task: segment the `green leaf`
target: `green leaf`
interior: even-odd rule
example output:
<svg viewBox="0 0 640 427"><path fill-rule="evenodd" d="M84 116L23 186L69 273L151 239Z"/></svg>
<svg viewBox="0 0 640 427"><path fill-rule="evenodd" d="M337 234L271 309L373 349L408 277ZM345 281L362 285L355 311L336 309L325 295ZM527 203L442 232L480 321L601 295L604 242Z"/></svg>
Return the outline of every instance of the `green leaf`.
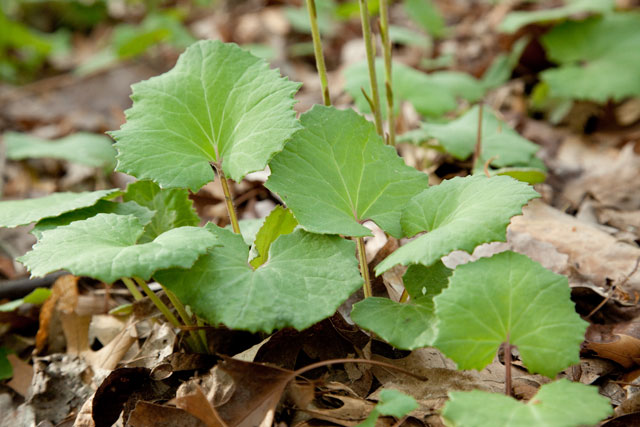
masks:
<svg viewBox="0 0 640 427"><path fill-rule="evenodd" d="M185 226L198 226L200 219L193 208L193 203L189 198L189 194L188 190L182 189L162 189L156 184L150 181L138 181L128 185L123 198L124 202L131 201L150 210L155 212L150 223L146 224L144 233L138 241L138 243L145 243L151 241L164 232L174 228Z"/></svg>
<svg viewBox="0 0 640 427"><path fill-rule="evenodd" d="M276 206L266 218L256 237L254 246L257 253L256 257L249 262L254 269L265 263L268 259L270 245L280 236L291 233L298 224L295 218L289 209L286 209L281 206Z"/></svg>
<svg viewBox="0 0 640 427"><path fill-rule="evenodd" d="M571 382L566 379L561 379L554 382L542 385L537 394L526 404L508 396L476 390L468 392L451 392L449 400L443 409L442 416L448 421L447 425L465 427L506 426L531 427L543 426L548 427L575 427L585 425L596 425L601 420L613 414L611 404L607 398L599 394L597 387Z"/></svg>
<svg viewBox="0 0 640 427"><path fill-rule="evenodd" d="M21 200L0 202L0 227L8 227L10 228L35 222L45 218L55 217L67 212L73 211L77 209L95 205L100 199L111 197L116 197L121 190L115 189L110 189L91 192L84 192L76 193L66 192L56 193L40 198Z"/></svg>
<svg viewBox="0 0 640 427"><path fill-rule="evenodd" d="M445 22L443 17L433 0L404 0L403 6L409 18L422 27L426 31L435 37L442 37L445 32Z"/></svg>
<svg viewBox="0 0 640 427"><path fill-rule="evenodd" d="M26 266L33 276L40 277L57 270L64 269L75 275L92 277L110 284L119 278L136 276L146 280L157 270L175 267L188 268L208 249L216 244L216 236L204 228L194 227L181 227L170 230L160 235L152 242L135 245L144 231L144 225L134 215L99 214L94 217L65 226L43 232L40 240L31 251L18 259Z"/></svg>
<svg viewBox="0 0 640 427"><path fill-rule="evenodd" d="M414 398L399 391L394 389L383 389L380 393L379 398L379 402L364 422L358 425L360 427L375 427L377 419L381 416L392 416L396 418L401 418L418 408L418 404Z"/></svg>
<svg viewBox="0 0 640 427"><path fill-rule="evenodd" d="M521 214L522 207L530 200L539 196L535 190L526 184L505 176L499 176L488 178L482 175L475 175L462 178L458 177L443 182L438 186L427 189L411 200L403 210L401 224L407 236L413 236L423 231L429 232L405 244L375 267L377 276L395 265L422 264L428 267L456 249L471 253L475 247L483 243L506 240L506 229L512 216Z"/></svg>
<svg viewBox="0 0 640 427"><path fill-rule="evenodd" d="M269 160L299 128L293 109L293 96L300 85L281 77L277 70L270 70L266 62L241 49L236 45L207 40L195 43L181 55L175 67L165 74L133 85L133 106L125 112L128 121L119 130L111 133L117 141L118 157L118 170L131 174L141 179L150 179L164 187L186 187L195 191L215 177L210 162L221 162L224 174L239 182L247 173L263 169Z"/></svg>
<svg viewBox="0 0 640 427"><path fill-rule="evenodd" d="M522 137L505 123L497 118L494 112L487 108L483 108L482 123L482 156L487 159L497 156L491 163L497 166L518 165L528 165L532 160L539 149L537 145ZM422 128L428 136L438 139L441 145L451 154L458 159L463 160L469 157L473 153L476 143L478 130L479 106L474 106L463 115L455 120L445 124L423 124Z"/></svg>
<svg viewBox="0 0 640 427"><path fill-rule="evenodd" d="M429 267L419 264L410 265L405 273L403 277L403 282L408 294L411 296L412 300L416 300L419 298L427 298L431 299L440 294L442 290L448 286L449 277L452 275L453 271L444 265L442 261L438 261Z"/></svg>
<svg viewBox="0 0 640 427"><path fill-rule="evenodd" d="M493 89L499 87L510 79L513 70L517 65L524 50L529 43L531 37L525 36L518 39L513 45L510 52L507 54L501 54L497 55L489 67L483 75L481 81L484 88L489 89Z"/></svg>
<svg viewBox="0 0 640 427"><path fill-rule="evenodd" d="M300 117L304 129L295 135L282 152L277 155L270 164L271 175L265 185L272 191L278 193L293 212L301 226L310 231L318 233L342 234L349 236L366 236L372 233L360 223L369 219L394 237L402 237L402 231L399 223L401 208L412 197L428 186L428 177L405 164L392 147L386 145L381 137L377 135L373 124L352 110L341 110L317 105Z"/></svg>
<svg viewBox="0 0 640 427"><path fill-rule="evenodd" d="M431 345L436 335L436 320L433 303L433 297L441 292L448 284L448 279L452 272L439 260L433 266L411 265L403 277L404 285L412 299L406 303L398 303L386 298L371 297L357 303L353 307L351 318L361 327L371 331L397 348L411 350Z"/></svg>
<svg viewBox="0 0 640 427"><path fill-rule="evenodd" d="M373 332L380 337L397 348L411 350L432 345L437 333L433 302L431 298L424 297L408 303L398 303L387 298L375 297L369 297L355 304L351 313L351 317L356 324L362 328Z"/></svg>
<svg viewBox="0 0 640 427"><path fill-rule="evenodd" d="M548 84L551 96L560 98L583 99L604 103L609 99L620 101L626 97L640 95L640 80L637 75L640 68L640 29L640 12L610 13L602 17L595 17L582 22L565 22L544 35L541 40L551 60L560 64L559 68L546 70L541 75L542 80Z"/></svg>
<svg viewBox="0 0 640 427"><path fill-rule="evenodd" d="M208 226L211 231L216 233L222 246L213 248L187 271L178 269L159 272L154 277L170 289L197 314L213 325L221 323L233 329L270 332L275 329L289 326L301 330L333 314L340 304L363 284L355 259L355 243L336 236L317 235L300 230L279 237L271 246L269 253L269 261L255 270L248 264L249 246L245 244L241 236L224 229Z"/></svg>
<svg viewBox="0 0 640 427"><path fill-rule="evenodd" d="M121 215L135 215L142 224L147 225L157 213L141 206L134 202L127 202L121 203L104 200L100 200L93 206L79 209L65 213L56 217L42 219L35 225L31 232L39 241L44 231L67 225L75 221L84 220L95 216L100 213L111 213Z"/></svg>
<svg viewBox="0 0 640 427"><path fill-rule="evenodd" d="M77 133L56 140L50 141L25 134L13 132L6 132L3 136L6 146L6 157L13 160L48 158L60 159L95 167L100 167L111 171L115 166L115 159L116 151L113 147L111 139L106 136L87 133Z"/></svg>
<svg viewBox="0 0 640 427"><path fill-rule="evenodd" d="M429 37L422 33L402 26L389 25L389 37L392 43L419 47L425 49L431 48L433 43Z"/></svg>
<svg viewBox="0 0 640 427"><path fill-rule="evenodd" d="M457 98L461 98L471 102L475 102L479 100L484 96L485 90L481 82L469 74L463 72L453 71L438 71L428 75L432 82L446 89Z"/></svg>
<svg viewBox="0 0 640 427"><path fill-rule="evenodd" d="M460 369L482 369L492 361L500 345L505 342L517 347L522 361L530 372L544 375L551 378L568 366L579 363L579 351L588 324L576 313L570 294L567 278L547 270L524 255L508 251L457 267L450 280L449 287L434 299L439 332L434 344L448 357L457 363Z"/></svg>
<svg viewBox="0 0 640 427"><path fill-rule="evenodd" d="M19 307L23 304L27 303L36 305L40 305L46 301L51 294L51 290L48 288L42 288L40 287L35 289L26 296L22 298L0 305L0 312L9 312L14 310Z"/></svg>
<svg viewBox="0 0 640 427"><path fill-rule="evenodd" d="M615 4L615 0L567 0L565 5L560 7L549 9L542 9L534 11L520 11L510 12L500 24L499 29L504 32L513 33L522 27L534 23L545 23L569 19L573 16L589 13L605 13L613 10Z"/></svg>
<svg viewBox="0 0 640 427"><path fill-rule="evenodd" d="M500 175L509 176L520 181L522 181L532 185L544 182L547 177L546 169L542 168L524 167L504 167L506 168L492 169L489 172L491 176Z"/></svg>
<svg viewBox="0 0 640 427"><path fill-rule="evenodd" d="M10 379L13 375L13 370L12 366L7 357L8 354L12 353L8 348L4 347L0 347L0 380Z"/></svg>
<svg viewBox="0 0 640 427"><path fill-rule="evenodd" d="M393 87L396 113L402 101L409 101L420 114L438 117L445 113L453 110L457 107L456 94L451 88L442 86L429 75L400 63L393 62ZM366 99L362 93L362 88L370 93L370 84L368 70L366 61L361 61L348 67L345 71L345 90L353 97L359 111L370 114L371 110ZM379 57L376 61L376 72L381 100L381 114L386 118L386 92L384 84L384 63ZM416 90L417 86L421 90Z"/></svg>

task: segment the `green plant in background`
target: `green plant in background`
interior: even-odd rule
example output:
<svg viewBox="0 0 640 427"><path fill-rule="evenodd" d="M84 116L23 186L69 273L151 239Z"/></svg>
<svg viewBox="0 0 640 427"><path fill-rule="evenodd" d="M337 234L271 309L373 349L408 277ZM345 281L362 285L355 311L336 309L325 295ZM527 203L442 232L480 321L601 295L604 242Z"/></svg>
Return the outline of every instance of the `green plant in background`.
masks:
<svg viewBox="0 0 640 427"><path fill-rule="evenodd" d="M285 327L304 329L329 316L364 283L365 299L355 305L351 318L399 348L438 347L462 369L481 369L492 360L500 346L505 346L507 391L510 395L510 348L517 345L525 366L550 378L576 361L586 325L575 312L566 279L546 270L525 256L508 252L450 269L440 259L455 250L473 251L481 243L505 240L507 223L537 194L527 183L505 176L476 175L448 180L428 188L428 176L406 165L393 147L385 144L380 121L376 126L352 110L338 110L330 106L315 106L296 120L292 100L299 85L284 78L262 61L232 44L201 40L187 49L170 72L133 85L133 105L126 113L127 122L111 135L117 140L118 169L141 179L124 190L52 195L39 200L0 202L0 225L10 227L34 222L38 243L21 260L35 276L62 269L109 283L121 278L136 299L141 297L139 285L176 327L180 322L146 285L152 277L164 286L184 324L193 325L196 321L186 307L212 324L223 324L231 328L266 332ZM510 416L521 425L534 425L538 417L553 417L561 408L583 409L582 395L592 408L577 420L565 424L595 423L610 413L610 405L590 387L560 381L541 389L537 398L544 404L522 404L510 398L492 394L454 393L442 416L456 425L477 425L467 415L486 403L497 426ZM447 125L427 125L427 130L447 149L466 157L474 150L473 130L481 121L482 158L499 154L496 166L533 162L534 148L490 113L471 110L476 126L467 126L467 115ZM374 267L378 275L397 265L410 265L403 279L411 301L399 303L372 296L363 238L371 234L364 222L371 221L393 237L416 237ZM269 166L272 172L266 186L288 206L276 208L262 223L253 240L242 235L228 183ZM210 224L200 227L187 195L215 179L220 179L225 194L232 231ZM402 416L416 406L408 398L388 390L368 421L370 426L378 415ZM193 333L189 342L193 350L207 351L201 335ZM569 387L576 392L564 397L562 408L548 401ZM388 89L398 91L386 70ZM369 84L377 88L377 77L371 71ZM372 36L363 25L366 40ZM370 103L380 113L380 104Z"/></svg>

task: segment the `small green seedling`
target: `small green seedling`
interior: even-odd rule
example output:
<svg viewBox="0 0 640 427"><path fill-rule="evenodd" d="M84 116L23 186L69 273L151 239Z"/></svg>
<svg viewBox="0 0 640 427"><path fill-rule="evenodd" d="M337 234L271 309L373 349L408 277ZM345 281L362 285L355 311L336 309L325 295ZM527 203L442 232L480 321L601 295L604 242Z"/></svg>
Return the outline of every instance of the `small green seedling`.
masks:
<svg viewBox="0 0 640 427"><path fill-rule="evenodd" d="M358 427L375 427L377 421L380 416L392 416L399 419L403 417L418 407L418 405L414 398L394 389L385 389L380 392L378 404L375 407L371 412L365 421L359 424Z"/></svg>

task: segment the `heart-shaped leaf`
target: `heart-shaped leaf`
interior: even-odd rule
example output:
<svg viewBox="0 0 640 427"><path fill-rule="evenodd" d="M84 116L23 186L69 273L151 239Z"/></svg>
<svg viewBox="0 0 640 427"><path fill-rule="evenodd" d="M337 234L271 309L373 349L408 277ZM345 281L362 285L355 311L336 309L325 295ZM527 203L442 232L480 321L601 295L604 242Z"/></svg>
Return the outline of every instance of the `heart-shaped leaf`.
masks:
<svg viewBox="0 0 640 427"><path fill-rule="evenodd" d="M268 258L269 250L271 245L279 236L291 233L298 224L295 218L289 209L286 209L281 206L276 206L266 218L260 229L256 235L254 247L257 256L250 261L250 265L255 269L266 262Z"/></svg>
<svg viewBox="0 0 640 427"><path fill-rule="evenodd" d="M100 199L111 197L116 197L120 191L119 189L110 189L91 192L72 193L68 192L56 193L40 198L21 200L0 202L0 227L9 227L9 228L36 222L44 218L56 217L64 213L95 205Z"/></svg>
<svg viewBox="0 0 640 427"><path fill-rule="evenodd" d="M342 239L337 236L318 235L299 230L281 236L271 245L268 261L255 270L248 264L249 246L245 244L241 236L225 229L208 226L211 231L217 234L222 246L213 248L187 271L178 269L159 272L155 278L174 292L199 315L213 325L221 323L233 329L270 332L275 329L289 326L301 330L333 314L340 304L362 285L356 259L354 242Z"/></svg>
<svg viewBox="0 0 640 427"><path fill-rule="evenodd" d="M143 226L149 224L156 213L134 202L127 202L121 203L104 200L99 200L95 205L65 213L56 217L41 219L34 227L31 232L39 241L44 231L67 225L73 222L90 218L100 213L109 213L121 215L134 215L140 222Z"/></svg>
<svg viewBox="0 0 640 427"><path fill-rule="evenodd" d="M452 272L440 260L432 266L411 265L403 277L404 284L412 300L406 303L399 303L386 298L370 297L355 304L351 313L352 319L361 327L371 331L397 348L411 350L431 345L436 335L436 319L434 311L433 297L441 292L448 284L448 279Z"/></svg>
<svg viewBox="0 0 640 427"><path fill-rule="evenodd" d="M559 68L550 69L541 73L542 80L548 84L552 96L563 98L585 99L603 103L610 99L619 101L627 97L640 95L640 80L637 73L640 68L640 13L634 12L612 13L580 22L565 22L544 35L541 40L551 60L560 64Z"/></svg>
<svg viewBox="0 0 640 427"><path fill-rule="evenodd" d="M612 407L607 398L599 394L597 387L572 382L562 379L554 382L542 385L536 395L526 404L504 395L477 390L466 392L451 392L449 400L443 409L442 416L448 421L447 425L470 427L504 426L536 427L540 426L551 427L574 427L586 425L596 425L601 420L612 414Z"/></svg>
<svg viewBox="0 0 640 427"><path fill-rule="evenodd" d="M385 145L381 137L376 134L374 125L352 110L341 110L317 105L300 117L304 129L296 134L270 164L271 176L265 185L271 190L279 194L304 228L312 232L362 236L370 235L370 230L360 224L364 221L370 219L394 237L402 237L402 231L399 223L401 208L412 197L428 187L428 177L405 164L392 147Z"/></svg>
<svg viewBox="0 0 640 427"><path fill-rule="evenodd" d="M186 187L195 191L215 177L210 162L221 162L224 173L236 181L241 180L247 173L263 169L271 157L282 148L287 139L300 128L293 110L293 96L300 85L281 77L277 70L270 70L267 63L234 45L209 40L195 43L181 55L175 67L165 74L133 85L133 105L126 113L127 121L119 131L112 132L118 151L118 170L155 181L163 187Z"/></svg>
<svg viewBox="0 0 640 427"><path fill-rule="evenodd" d="M439 331L434 344L448 357L455 361L460 369L482 369L492 361L500 345L505 342L517 347L524 365L533 373L539 373L552 378L560 371L579 362L580 345L584 339L587 324L576 312L570 297L570 291L567 278L547 270L524 255L508 251L457 267L450 280L449 287L434 299Z"/></svg>
<svg viewBox="0 0 640 427"><path fill-rule="evenodd" d="M170 230L160 235L152 242L136 245L137 241L144 231L144 225L134 215L99 214L94 217L65 226L43 232L40 240L31 251L18 259L26 266L33 276L40 277L48 273L62 269L66 270L77 276L88 276L110 283L120 278L136 276L146 280L157 270L175 267L189 268L200 255L216 244L216 236L204 228L194 227L181 227Z"/></svg>
<svg viewBox="0 0 640 427"><path fill-rule="evenodd" d="M13 132L7 132L3 136L6 146L7 158L17 160L32 158L50 158L66 160L76 163L112 170L115 166L116 151L113 147L111 139L106 136L88 133L77 133L53 141L49 141L29 135Z"/></svg>
<svg viewBox="0 0 640 427"><path fill-rule="evenodd" d="M375 267L377 276L395 265L421 264L428 266L455 250L463 250L471 253L475 247L483 243L506 240L506 228L513 216L521 214L522 207L530 200L540 195L528 185L506 176L497 176L489 178L481 175L458 177L443 182L439 185L428 189L412 199L403 210L402 227L408 237L424 231L428 232L401 247Z"/></svg>
<svg viewBox="0 0 640 427"><path fill-rule="evenodd" d="M138 243L145 243L151 241L164 232L174 228L185 226L198 226L200 219L193 209L193 203L189 198L189 192L184 189L162 189L156 184L150 181L137 181L137 182L129 184L123 198L124 201L133 201L137 204L156 212L151 221L145 228L144 234L138 239Z"/></svg>

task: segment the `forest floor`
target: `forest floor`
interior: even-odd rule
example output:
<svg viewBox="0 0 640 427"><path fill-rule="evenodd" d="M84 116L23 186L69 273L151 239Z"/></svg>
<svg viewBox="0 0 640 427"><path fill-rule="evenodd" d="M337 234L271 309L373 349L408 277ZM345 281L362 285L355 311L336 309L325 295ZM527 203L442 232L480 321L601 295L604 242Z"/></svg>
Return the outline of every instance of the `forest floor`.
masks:
<svg viewBox="0 0 640 427"><path fill-rule="evenodd" d="M207 397L218 408L235 396L221 413L229 425L260 425L266 418L281 426L358 425L371 413L382 388L395 388L415 397L420 407L401 420L383 416L376 425L443 426L439 413L450 390L504 391L504 362L502 355L482 371L456 371L454 363L432 347L404 352L370 336L349 321L348 307L303 332L284 328L270 336L210 327L206 333L218 356L185 354L181 332L156 319L158 314L146 299L133 305L135 322L107 312L132 300L121 282L110 287L91 279L54 275L34 283L26 280L28 273L14 258L27 252L36 241L27 227L0 230L0 304L22 298L36 286L52 287L53 293L44 306L25 304L0 313L0 348L10 350L11 376L0 384L0 426L58 425L95 426L127 422L134 426L191 426L223 424L201 421ZM525 254L552 271L567 276L578 314L590 322L578 364L558 376L597 387L611 402L620 425L640 425L640 199L640 98L629 98L616 102L575 101L564 111L532 108L532 89L550 64L539 41L549 24L530 24L513 34L502 34L497 26L514 7L535 7L517 2L443 1L436 2L446 22L446 34L437 40L426 37L424 44L394 44L394 59L413 67L456 70L481 78L498 54L508 53L517 39L527 35L529 41L506 83L488 92L482 100L523 136L541 147L538 154L549 171L545 182L534 186L542 197L529 203L508 227L508 242L480 245L472 255L456 251L446 258L452 266L509 249ZM56 67L47 64L32 81L19 85L0 83L0 131L19 131L50 140L81 131L99 134L119 128L125 121L124 111L131 106L129 85L170 70L181 52L172 46L154 46L144 55L78 76L74 69L103 46L112 24L100 24L73 37L73 48ZM323 101L307 32L298 29L284 8L300 6L303 1L220 1L215 7L194 9L184 24L196 38L214 38L243 45L269 46L272 65L292 80L303 83L295 107L298 114ZM35 198L57 191L83 191L127 186L133 177L56 159L11 160L1 157L2 200ZM358 16L332 23L324 38L330 92L337 108L352 108L355 102L345 90L344 70L365 57ZM425 146L401 142L397 149L408 164L428 173L431 184L470 173L471 163ZM232 186L240 219L264 218L279 202L263 185L266 173L257 173ZM210 221L224 227L228 222L224 195L217 179L191 196L203 224ZM550 379L526 372L515 351L512 363L514 396L528 400ZM288 385L291 371L319 361L356 357L379 361L427 378L427 382L383 366L356 363L317 368ZM374 280L374 293L398 300L401 270L393 270ZM385 257L390 245L383 232L365 240L370 269ZM418 128L421 117L407 101L400 108L398 134ZM391 8L391 23L402 27L417 28L397 2ZM536 7L549 8L559 2L543 1ZM289 371L264 368L263 362ZM186 394L199 387L203 393ZM469 107L463 100L458 111Z"/></svg>

